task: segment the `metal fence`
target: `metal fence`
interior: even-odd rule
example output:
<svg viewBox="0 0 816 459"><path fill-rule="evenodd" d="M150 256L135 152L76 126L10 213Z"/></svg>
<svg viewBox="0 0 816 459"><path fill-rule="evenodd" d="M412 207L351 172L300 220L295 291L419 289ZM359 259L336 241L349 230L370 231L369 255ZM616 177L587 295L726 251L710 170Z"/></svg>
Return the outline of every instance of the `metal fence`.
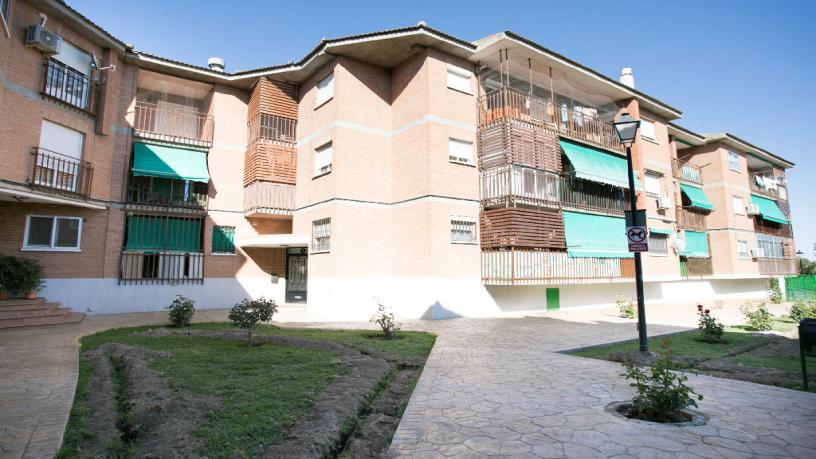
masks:
<svg viewBox="0 0 816 459"><path fill-rule="evenodd" d="M798 276L785 277L786 297L788 301L811 300L816 300L816 276L812 275L802 275Z"/></svg>

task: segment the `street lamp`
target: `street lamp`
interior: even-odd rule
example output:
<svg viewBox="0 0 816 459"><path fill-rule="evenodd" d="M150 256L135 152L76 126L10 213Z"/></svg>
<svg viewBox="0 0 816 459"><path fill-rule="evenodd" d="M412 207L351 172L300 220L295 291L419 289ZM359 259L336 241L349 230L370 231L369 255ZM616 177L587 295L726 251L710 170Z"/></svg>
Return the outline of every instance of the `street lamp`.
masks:
<svg viewBox="0 0 816 459"><path fill-rule="evenodd" d="M801 276L803 264L803 259L802 257L804 254L805 253L800 250L799 249L796 253L798 261L799 267L799 273Z"/></svg>
<svg viewBox="0 0 816 459"><path fill-rule="evenodd" d="M640 121L633 118L625 111L614 124L617 135L621 143L625 145L627 162L630 204L631 225L636 226L637 204L635 189L635 184L634 171L631 151L631 147L636 138L637 132L640 125ZM648 353L648 348L645 311L642 265L641 252L634 252L636 291L638 307L638 321L639 349L641 353Z"/></svg>

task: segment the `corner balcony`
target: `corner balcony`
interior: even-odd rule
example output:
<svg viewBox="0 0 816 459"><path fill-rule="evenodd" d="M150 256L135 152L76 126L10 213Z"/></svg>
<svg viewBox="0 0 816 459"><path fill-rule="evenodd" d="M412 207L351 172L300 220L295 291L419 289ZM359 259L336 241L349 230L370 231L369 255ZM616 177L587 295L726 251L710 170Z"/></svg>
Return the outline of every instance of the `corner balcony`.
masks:
<svg viewBox="0 0 816 459"><path fill-rule="evenodd" d="M479 117L479 126L482 127L504 122L523 122L567 138L623 154L624 148L618 139L613 125L584 112L567 107L554 104L551 100L532 95L507 87L503 87L491 91L478 99Z"/></svg>
<svg viewBox="0 0 816 459"><path fill-rule="evenodd" d="M794 275L798 274L797 260L794 258L779 258L762 257L757 258L759 273L762 275Z"/></svg>
<svg viewBox="0 0 816 459"><path fill-rule="evenodd" d="M135 105L133 131L134 136L154 140L178 143L208 148L212 146L214 123L213 116L198 111L192 108L181 108L161 105L137 100Z"/></svg>
<svg viewBox="0 0 816 459"><path fill-rule="evenodd" d="M51 193L66 195L88 199L90 195L93 173L93 167L92 163L38 147L33 147L32 154L34 159L30 187Z"/></svg>
<svg viewBox="0 0 816 459"><path fill-rule="evenodd" d="M547 285L629 281L635 278L634 260L630 258L571 257L565 252L511 249L507 250L482 250L482 283L486 285Z"/></svg>
<svg viewBox="0 0 816 459"><path fill-rule="evenodd" d="M244 188L244 213L245 217L270 218L293 215L295 204L295 186L287 184L255 181L251 183Z"/></svg>
<svg viewBox="0 0 816 459"><path fill-rule="evenodd" d="M678 226L685 229L702 230L706 229L706 224L707 212L703 212L693 207L685 207L677 206L676 211Z"/></svg>
<svg viewBox="0 0 816 459"><path fill-rule="evenodd" d="M699 166L693 165L678 159L672 159L672 172L674 178L697 184L702 184L702 170Z"/></svg>
<svg viewBox="0 0 816 459"><path fill-rule="evenodd" d="M778 178L767 175L755 173L749 173L748 180L749 178L749 186L751 191L757 193L776 199L779 198Z"/></svg>

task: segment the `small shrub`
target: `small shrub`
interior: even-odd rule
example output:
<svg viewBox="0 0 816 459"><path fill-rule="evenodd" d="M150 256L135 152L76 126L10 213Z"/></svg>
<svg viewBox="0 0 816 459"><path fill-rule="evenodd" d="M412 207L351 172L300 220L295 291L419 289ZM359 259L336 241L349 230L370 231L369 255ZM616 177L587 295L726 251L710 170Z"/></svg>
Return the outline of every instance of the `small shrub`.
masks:
<svg viewBox="0 0 816 459"><path fill-rule="evenodd" d="M31 292L35 292L43 287L44 283L42 280L44 273L42 266L38 261L34 260L9 256L4 256L0 260L2 275L2 289L9 293L17 295L25 295Z"/></svg>
<svg viewBox="0 0 816 459"><path fill-rule="evenodd" d="M724 331L724 325L717 321L711 314L710 310L705 308L701 305L697 305L699 319L698 320L698 328L700 332L700 339L705 342L714 343L721 341Z"/></svg>
<svg viewBox="0 0 816 459"><path fill-rule="evenodd" d="M268 322L277 311L277 307L274 301L263 297L254 300L245 299L235 305L231 310L228 317L232 321L234 326L241 328L247 332L248 346L252 346L252 334L261 322Z"/></svg>
<svg viewBox="0 0 816 459"><path fill-rule="evenodd" d="M795 303L791 308L790 313L790 317L793 321L798 322L805 318L816 318L816 301L810 300L804 302L800 301Z"/></svg>
<svg viewBox="0 0 816 459"><path fill-rule="evenodd" d="M747 329L754 331L767 331L772 329L772 323L773 325L772 317L764 303L760 303L756 308L752 308L750 304L746 302L740 309L742 313L746 318Z"/></svg>
<svg viewBox="0 0 816 459"><path fill-rule="evenodd" d="M623 318L627 318L631 319L636 317L636 310L632 299L628 301L621 296L620 295L616 301L619 313L619 317Z"/></svg>
<svg viewBox="0 0 816 459"><path fill-rule="evenodd" d="M782 294L778 278L770 278L768 285L768 291L769 301L774 304L780 304L782 301Z"/></svg>
<svg viewBox="0 0 816 459"><path fill-rule="evenodd" d="M173 326L180 328L188 326L195 312L194 301L181 295L177 295L170 306L168 307L169 311L169 319Z"/></svg>
<svg viewBox="0 0 816 459"><path fill-rule="evenodd" d="M395 337L397 333L401 328L403 324L396 320L394 314L387 309L381 302L376 300L378 305L377 312L371 317L370 322L378 324L381 328L386 339L391 339Z"/></svg>
<svg viewBox="0 0 816 459"><path fill-rule="evenodd" d="M672 366L671 353L668 339L663 339L661 343L660 357L649 368L628 364L626 372L622 374L636 391L636 395L632 401L629 417L657 422L682 422L687 420L682 411L690 406L697 407L697 400L703 400L703 396L697 393L686 383L688 379L682 371L678 373L671 371Z"/></svg>

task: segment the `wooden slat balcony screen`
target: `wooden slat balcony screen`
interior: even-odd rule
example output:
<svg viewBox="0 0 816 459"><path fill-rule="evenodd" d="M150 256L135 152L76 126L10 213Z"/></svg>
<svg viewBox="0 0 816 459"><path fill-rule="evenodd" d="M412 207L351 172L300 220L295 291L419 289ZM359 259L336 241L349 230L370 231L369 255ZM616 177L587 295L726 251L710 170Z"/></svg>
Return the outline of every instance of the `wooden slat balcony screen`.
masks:
<svg viewBox="0 0 816 459"><path fill-rule="evenodd" d="M698 166L693 165L678 159L672 159L672 170L674 178L680 179L697 184L702 184L702 169Z"/></svg>
<svg viewBox="0 0 816 459"><path fill-rule="evenodd" d="M244 211L245 215L249 216L257 214L282 215L292 215L295 204L295 186L293 185L268 182L254 182L244 187Z"/></svg>
<svg viewBox="0 0 816 459"><path fill-rule="evenodd" d="M168 283L172 284L183 283L203 283L203 219L198 217L187 217L165 214L153 214L137 215L129 214L126 219L125 242L121 257L120 283Z"/></svg>
<svg viewBox="0 0 816 459"><path fill-rule="evenodd" d="M274 182L294 185L296 181L297 150L293 144L257 142L249 146L245 154L244 171L244 186L247 186L253 182L258 181Z"/></svg>
<svg viewBox="0 0 816 459"><path fill-rule="evenodd" d="M770 235L784 237L792 237L791 225L789 224L785 225L767 221L760 216L754 216L754 231L757 233Z"/></svg>
<svg viewBox="0 0 816 459"><path fill-rule="evenodd" d="M257 142L281 142L292 145L296 143L296 134L297 120L272 114L263 113L259 113L248 121L248 145Z"/></svg>
<svg viewBox="0 0 816 459"><path fill-rule="evenodd" d="M480 238L481 246L485 248L514 247L565 249L566 245L564 225L561 213L555 210L516 208L500 208L491 210L485 210L480 213Z"/></svg>
<svg viewBox="0 0 816 459"><path fill-rule="evenodd" d="M689 208L678 206L676 208L676 212L678 224L681 228L698 229L706 229L706 221L707 213L706 213Z"/></svg>
<svg viewBox="0 0 816 459"><path fill-rule="evenodd" d="M96 113L97 85L87 76L78 70L54 59L49 58L45 61L42 92L45 96L90 113Z"/></svg>
<svg viewBox="0 0 816 459"><path fill-rule="evenodd" d="M623 152L623 146L618 139L613 126L610 122L601 120L584 112L567 107L554 104L551 100L528 94L505 86L491 91L479 98L479 125L484 126L512 120L522 121L565 137L617 152Z"/></svg>
<svg viewBox="0 0 816 459"><path fill-rule="evenodd" d="M681 276L685 277L698 276L705 276L713 274L712 258L687 258L680 260L680 266Z"/></svg>
<svg viewBox="0 0 816 459"><path fill-rule="evenodd" d="M482 205L486 207L504 206L511 207L518 205L548 207L564 209L597 211L609 214L622 215L630 206L625 190L608 185L596 183L543 170L510 165L482 171L480 177L480 190Z"/></svg>
<svg viewBox="0 0 816 459"><path fill-rule="evenodd" d="M136 100L133 129L135 135L146 138L208 147L212 145L214 125L213 116L198 111L194 108L181 108L177 106L158 104Z"/></svg>
<svg viewBox="0 0 816 459"><path fill-rule="evenodd" d="M566 252L511 249L509 250L482 250L482 282L487 285L538 285L626 281L634 278L634 259L575 257L569 257Z"/></svg>
<svg viewBox="0 0 816 459"><path fill-rule="evenodd" d="M90 195L93 175L93 164L88 162L35 146L32 150L33 162L32 175L30 181L31 187L61 194L72 195L87 199Z"/></svg>
<svg viewBox="0 0 816 459"><path fill-rule="evenodd" d="M765 257L757 259L759 272L762 275L794 275L798 274L797 260L793 258L772 258Z"/></svg>
<svg viewBox="0 0 816 459"><path fill-rule="evenodd" d="M775 198L778 198L779 194L778 186L776 178L767 174L755 173L749 173L748 180L749 178L749 186L752 191Z"/></svg>
<svg viewBox="0 0 816 459"><path fill-rule="evenodd" d="M484 170L510 163L521 164L536 168L558 172L562 170L562 155L556 133L536 128L529 124L514 121L506 123L500 123L480 128L477 135L479 158L479 169Z"/></svg>

